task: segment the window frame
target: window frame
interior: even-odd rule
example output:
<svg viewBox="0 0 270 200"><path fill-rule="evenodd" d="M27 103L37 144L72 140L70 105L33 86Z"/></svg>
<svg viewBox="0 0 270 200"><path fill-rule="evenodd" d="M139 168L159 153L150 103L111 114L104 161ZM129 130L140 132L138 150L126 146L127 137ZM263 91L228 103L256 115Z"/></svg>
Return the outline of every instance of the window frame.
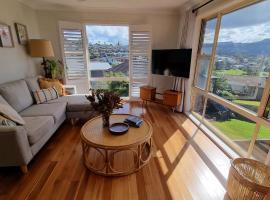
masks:
<svg viewBox="0 0 270 200"><path fill-rule="evenodd" d="M221 21L223 16L227 14L261 2L260 0L249 0L244 2L238 3L234 5L219 11L206 17L200 17L200 23L199 38L196 43L197 53L196 52L195 71L195 75L193 81L192 80L191 105L190 110L192 115L198 120L200 121L200 125L207 126L210 130L214 130L210 127L209 127L205 121L205 116L206 106L209 98L215 102L228 108L234 112L238 113L244 116L248 119L256 123L248 150L245 154L236 150L236 149L229 144L226 144L238 152L242 156L247 157L251 157L259 131L262 126L266 127L270 129L270 121L264 118L263 115L267 105L267 102L270 97L270 72L267 79L260 104L257 113L255 113L245 108L227 100L214 94L210 92L211 82L211 78L215 61L216 52L218 41L219 33L221 26ZM217 20L215 30L215 34L212 48L212 52L209 65L208 72L206 87L204 90L196 86L198 76L199 68L199 59L201 55L201 51L202 43L205 31L201 29L204 29L207 21L214 19L215 17ZM194 109L195 105L195 100L194 98L198 95L203 95L205 99L203 107L203 113L201 119L197 119L192 113ZM270 155L270 150L268 155Z"/></svg>
<svg viewBox="0 0 270 200"><path fill-rule="evenodd" d="M130 86L131 82L130 75L126 77L91 77L91 73L89 73L89 84L91 89L91 81L99 81L103 82L112 81L127 81ZM128 37L129 35L130 29L130 25L125 23L126 24L116 24L92 23L85 23L83 24L85 35L86 44L90 44L89 43L89 39L87 35L87 32L86 27L89 26L123 26L128 27ZM89 57L90 51L89 53L88 45L87 46L87 61L88 69L91 71L90 63L91 61ZM130 96L130 88L129 86L129 91L128 95L129 95L127 98L131 97ZM130 69L130 65L129 66L129 71ZM128 41L129 43L129 38ZM130 64L130 60L129 63Z"/></svg>

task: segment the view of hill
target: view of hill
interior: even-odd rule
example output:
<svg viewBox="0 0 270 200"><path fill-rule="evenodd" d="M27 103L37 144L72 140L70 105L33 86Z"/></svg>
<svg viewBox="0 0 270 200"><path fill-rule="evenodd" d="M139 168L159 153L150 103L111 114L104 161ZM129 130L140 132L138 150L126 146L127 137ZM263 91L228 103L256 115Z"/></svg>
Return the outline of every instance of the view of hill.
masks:
<svg viewBox="0 0 270 200"><path fill-rule="evenodd" d="M252 43L242 43L224 42L220 42L218 43L217 54L220 55L230 55L239 53L250 56L265 55L270 55L270 39L266 39L261 41ZM211 48L212 44L204 44L203 48L203 52L205 52L209 53L211 50Z"/></svg>

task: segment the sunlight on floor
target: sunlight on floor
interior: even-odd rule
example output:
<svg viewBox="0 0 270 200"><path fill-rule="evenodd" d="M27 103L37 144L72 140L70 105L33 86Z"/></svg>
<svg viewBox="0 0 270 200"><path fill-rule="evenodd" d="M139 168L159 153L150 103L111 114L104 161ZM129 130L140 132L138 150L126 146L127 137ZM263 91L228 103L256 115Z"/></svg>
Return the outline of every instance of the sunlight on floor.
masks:
<svg viewBox="0 0 270 200"><path fill-rule="evenodd" d="M180 131L181 130L176 130L165 143L163 146L166 153L171 163L173 163L181 151L186 142L186 140ZM176 147L178 148L175 148Z"/></svg>
<svg viewBox="0 0 270 200"><path fill-rule="evenodd" d="M173 171L167 181L167 184L173 199L182 199L181 194L189 194L191 199L196 199L201 200L202 195L206 199L205 197L208 197L207 200L215 199L223 199L224 193L225 195L225 190L221 184L215 176L203 161L193 148L192 146L189 146L182 158ZM175 185L180 183L183 187L179 188L179 190L175 190Z"/></svg>
<svg viewBox="0 0 270 200"><path fill-rule="evenodd" d="M160 150L159 149L156 153L156 156L158 160L160 166L164 176L165 175L168 173L168 168L162 154Z"/></svg>
<svg viewBox="0 0 270 200"><path fill-rule="evenodd" d="M184 130L188 133L190 137L193 137L199 129L198 128L191 120L187 119L182 123L181 127L182 126Z"/></svg>

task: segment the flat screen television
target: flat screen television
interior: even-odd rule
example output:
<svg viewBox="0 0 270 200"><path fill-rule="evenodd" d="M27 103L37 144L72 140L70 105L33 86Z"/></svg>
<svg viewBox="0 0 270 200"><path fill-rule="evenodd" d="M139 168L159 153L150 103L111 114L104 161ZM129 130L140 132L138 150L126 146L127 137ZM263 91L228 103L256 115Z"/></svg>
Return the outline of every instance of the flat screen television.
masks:
<svg viewBox="0 0 270 200"><path fill-rule="evenodd" d="M190 70L191 56L192 50L190 49L165 49L163 50L153 50L152 53L152 74L156 74L168 76L173 76L178 77L189 78Z"/></svg>

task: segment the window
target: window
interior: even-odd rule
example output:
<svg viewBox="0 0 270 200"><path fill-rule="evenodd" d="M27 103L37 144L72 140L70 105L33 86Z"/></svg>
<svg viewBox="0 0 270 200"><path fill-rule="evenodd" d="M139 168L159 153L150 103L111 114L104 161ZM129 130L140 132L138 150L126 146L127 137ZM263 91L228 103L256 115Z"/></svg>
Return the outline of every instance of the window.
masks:
<svg viewBox="0 0 270 200"><path fill-rule="evenodd" d="M213 68L211 83L211 92L234 103L244 107L256 113L259 107L265 85L269 74L270 64L270 53L269 49L270 39L270 31L266 27L270 26L270 21L260 17L261 10L262 6L268 6L270 9L270 3L260 3L255 5L242 9L236 11L222 16L216 52L215 61ZM254 12L256 20L248 22L247 16Z"/></svg>
<svg viewBox="0 0 270 200"><path fill-rule="evenodd" d="M83 94L88 93L89 88L88 73L87 63L86 56L86 47L85 43L84 30L82 25L78 23L66 22L59 22L59 28L61 41L62 51L62 55L65 67L65 83L69 85L75 85L78 93Z"/></svg>
<svg viewBox="0 0 270 200"><path fill-rule="evenodd" d="M265 118L269 120L270 120L270 96L269 98L264 112L264 116L263 114L264 118Z"/></svg>
<svg viewBox="0 0 270 200"><path fill-rule="evenodd" d="M151 62L152 42L152 33L150 25L135 25L129 26L109 25L93 25L61 21L59 24L59 29L61 41L62 58L63 58L65 69L65 84L76 86L78 93L84 94L89 92L89 88L99 89L99 88L111 90L118 93L123 97L139 97L139 87L150 83L151 79L150 66Z"/></svg>
<svg viewBox="0 0 270 200"><path fill-rule="evenodd" d="M110 90L116 92L122 96L125 97L129 96L129 30L128 26L114 26L92 25L87 25L86 30L88 41L88 45L90 65L90 70L89 74L90 78L90 84L91 88L96 89L105 89Z"/></svg>
<svg viewBox="0 0 270 200"><path fill-rule="evenodd" d="M197 63L198 67L197 80L195 84L195 86L200 87L198 88L204 89L206 88L208 72L212 53L212 48L214 40L215 30L217 20L216 18L205 22L203 22L201 36L201 47L199 51Z"/></svg>
<svg viewBox="0 0 270 200"><path fill-rule="evenodd" d="M220 137L228 143L232 142L231 146L238 148L237 150L242 152L243 153L248 150L249 145L255 128L256 123L252 121L237 113L232 111L226 107L217 103L216 102L212 100L208 100L207 103L205 115L205 120L211 125L219 131L215 131L218 135Z"/></svg>
<svg viewBox="0 0 270 200"><path fill-rule="evenodd" d="M215 133L220 138L237 151L241 155L255 158L262 161L266 156L269 150L270 132L270 102L269 91L270 78L268 80L270 68L270 15L269 11L270 7L270 1L262 1L258 3L235 9L234 11L218 13L215 17L202 21L202 25L197 59L196 74L194 81L192 114Z"/></svg>

